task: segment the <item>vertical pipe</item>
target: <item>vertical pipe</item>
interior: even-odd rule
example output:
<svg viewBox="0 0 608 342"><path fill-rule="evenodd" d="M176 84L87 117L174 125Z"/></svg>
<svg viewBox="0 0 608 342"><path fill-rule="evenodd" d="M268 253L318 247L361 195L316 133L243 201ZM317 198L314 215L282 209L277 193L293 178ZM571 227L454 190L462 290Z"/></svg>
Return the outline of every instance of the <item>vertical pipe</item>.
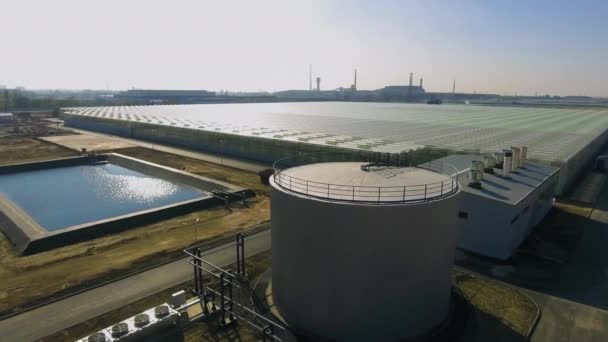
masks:
<svg viewBox="0 0 608 342"><path fill-rule="evenodd" d="M193 267L194 277L194 292L198 295L202 294L201 293L199 286L198 270L197 266L198 264L196 249L193 250L195 256L193 259L193 263L194 263Z"/></svg>

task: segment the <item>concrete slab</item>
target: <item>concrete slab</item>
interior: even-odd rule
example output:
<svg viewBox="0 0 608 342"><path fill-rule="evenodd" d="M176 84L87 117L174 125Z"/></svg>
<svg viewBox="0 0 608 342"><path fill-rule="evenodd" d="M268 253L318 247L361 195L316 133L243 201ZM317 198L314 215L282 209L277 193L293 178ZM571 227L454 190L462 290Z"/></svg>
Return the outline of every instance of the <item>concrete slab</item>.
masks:
<svg viewBox="0 0 608 342"><path fill-rule="evenodd" d="M530 341L535 342L543 342L547 341L558 342L595 342L606 341L608 338L608 311L598 309L571 301L524 289L523 291L532 297L542 310L541 318L536 327Z"/></svg>
<svg viewBox="0 0 608 342"><path fill-rule="evenodd" d="M590 204L595 203L601 191L606 180L606 174L602 173L596 173L589 171L581 180L579 183L574 185L571 193L568 197L569 200L581 203Z"/></svg>
<svg viewBox="0 0 608 342"><path fill-rule="evenodd" d="M85 148L89 151L105 151L133 147L136 145L119 140L104 136L82 135L67 135L63 136L59 136L39 137L39 139L65 147L74 150L79 151L83 148Z"/></svg>

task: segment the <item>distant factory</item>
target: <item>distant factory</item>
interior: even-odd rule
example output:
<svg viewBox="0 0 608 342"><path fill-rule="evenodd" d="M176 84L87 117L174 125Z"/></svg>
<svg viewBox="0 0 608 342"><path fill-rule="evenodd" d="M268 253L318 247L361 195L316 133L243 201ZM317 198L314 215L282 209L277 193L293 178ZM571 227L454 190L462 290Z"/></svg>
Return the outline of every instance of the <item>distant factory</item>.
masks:
<svg viewBox="0 0 608 342"><path fill-rule="evenodd" d="M137 105L146 104L193 104L216 103L253 102L274 102L276 98L268 94L262 93L247 93L229 94L226 92L220 93L204 90L154 90L132 89L114 94L114 99L121 104Z"/></svg>
<svg viewBox="0 0 608 342"><path fill-rule="evenodd" d="M122 91L114 96L118 99L134 103L147 104L152 104L156 103L161 104L165 103L172 104L188 104L204 102L208 101L217 95L213 92L202 90L150 90L130 89L132 90Z"/></svg>
<svg viewBox="0 0 608 342"><path fill-rule="evenodd" d="M375 90L359 90L357 87L357 71L355 68L354 73L354 79L353 84L347 87L340 87L329 90L321 90L321 77L316 77L316 86L313 90L312 83L312 72L309 76L309 90L289 90L277 92L274 94L279 100L296 101L318 101L322 100L329 101L392 101L398 102L405 101L419 101L427 95L423 86L423 80L421 77L419 85L413 85L413 73L410 73L409 85L394 85L388 86Z"/></svg>

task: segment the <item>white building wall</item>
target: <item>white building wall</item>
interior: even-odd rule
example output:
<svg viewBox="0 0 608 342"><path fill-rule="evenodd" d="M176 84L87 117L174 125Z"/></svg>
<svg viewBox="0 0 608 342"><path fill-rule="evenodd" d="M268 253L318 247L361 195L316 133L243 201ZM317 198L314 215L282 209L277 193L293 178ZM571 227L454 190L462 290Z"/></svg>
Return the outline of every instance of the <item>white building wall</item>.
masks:
<svg viewBox="0 0 608 342"><path fill-rule="evenodd" d="M458 222L459 232L458 247L475 253L503 260L510 258L515 251L552 208L558 176L556 173L516 205L493 200L463 191ZM465 213L467 218L460 217Z"/></svg>

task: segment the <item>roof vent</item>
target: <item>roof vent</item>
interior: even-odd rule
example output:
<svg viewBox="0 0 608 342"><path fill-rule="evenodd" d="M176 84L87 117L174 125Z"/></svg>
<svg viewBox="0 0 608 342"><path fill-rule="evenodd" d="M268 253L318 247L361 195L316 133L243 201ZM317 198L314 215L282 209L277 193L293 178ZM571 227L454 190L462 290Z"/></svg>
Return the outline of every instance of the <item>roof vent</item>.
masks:
<svg viewBox="0 0 608 342"><path fill-rule="evenodd" d="M493 153L494 158L496 159L496 163L495 168L500 169L502 169L503 165L504 153L500 152L495 152L497 153Z"/></svg>
<svg viewBox="0 0 608 342"><path fill-rule="evenodd" d="M111 331L112 337L117 338L127 334L129 331L129 327L127 323L121 322L112 326Z"/></svg>
<svg viewBox="0 0 608 342"><path fill-rule="evenodd" d="M520 151L521 151L519 147L512 147L510 148L513 153L512 158L512 171L515 172L520 166Z"/></svg>
<svg viewBox="0 0 608 342"><path fill-rule="evenodd" d="M106 335L102 332L97 332L91 335L87 338L87 342L103 342L107 341Z"/></svg>
<svg viewBox="0 0 608 342"><path fill-rule="evenodd" d="M157 319L158 318L162 318L168 315L169 313L169 307L166 305L162 305L160 306L159 306L154 309L154 313Z"/></svg>
<svg viewBox="0 0 608 342"><path fill-rule="evenodd" d="M496 165L496 158L493 156L484 156L484 172L487 173L493 174L494 172L494 168Z"/></svg>
<svg viewBox="0 0 608 342"><path fill-rule="evenodd" d="M477 170L470 170L470 181L468 185L473 188L480 189L482 188L481 181L483 178L483 173Z"/></svg>
<svg viewBox="0 0 608 342"><path fill-rule="evenodd" d="M150 323L150 319L149 315L145 313L142 313L135 316L134 317L134 325L139 328L143 327L149 324Z"/></svg>
<svg viewBox="0 0 608 342"><path fill-rule="evenodd" d="M481 180L483 179L484 169L484 163L480 161L472 161L471 163L470 174L470 179L469 186L473 188L481 189Z"/></svg>
<svg viewBox="0 0 608 342"><path fill-rule="evenodd" d="M503 170L502 176L504 177L508 177L511 172L512 164L513 152L510 150L505 150L504 152L503 165L502 172Z"/></svg>

